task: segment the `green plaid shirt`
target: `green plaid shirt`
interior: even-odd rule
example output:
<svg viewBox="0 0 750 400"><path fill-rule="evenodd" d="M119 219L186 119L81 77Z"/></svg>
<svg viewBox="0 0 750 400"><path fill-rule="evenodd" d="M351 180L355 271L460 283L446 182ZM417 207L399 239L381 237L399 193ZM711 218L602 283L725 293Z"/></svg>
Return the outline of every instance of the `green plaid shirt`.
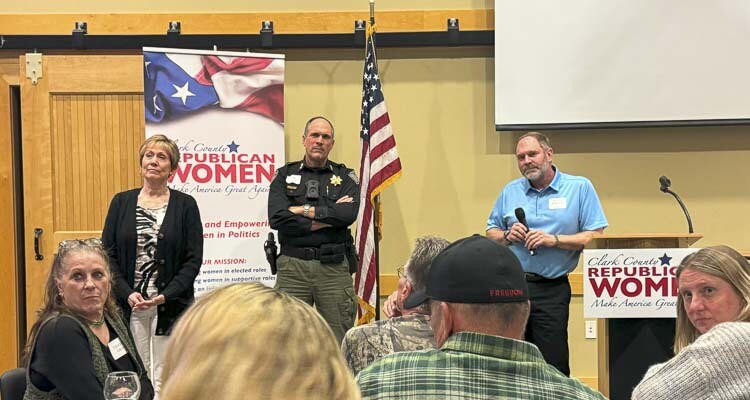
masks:
<svg viewBox="0 0 750 400"><path fill-rule="evenodd" d="M606 399L603 395L576 380L567 377L545 362L542 355L535 346L526 342L485 334L463 332L451 336L440 349L397 353L389 355L375 362L358 374L356 378L361 390L363 399L547 399L551 400L570 399Z"/></svg>

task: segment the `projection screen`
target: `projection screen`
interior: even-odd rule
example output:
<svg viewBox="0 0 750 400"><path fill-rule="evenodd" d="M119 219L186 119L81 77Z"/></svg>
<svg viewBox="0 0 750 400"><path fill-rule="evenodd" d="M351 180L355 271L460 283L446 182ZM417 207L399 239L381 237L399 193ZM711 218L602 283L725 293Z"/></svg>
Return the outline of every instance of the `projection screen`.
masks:
<svg viewBox="0 0 750 400"><path fill-rule="evenodd" d="M546 129L563 128L742 124L750 122L750 2L737 0L583 0L560 1L540 0L495 0L495 122L497 130Z"/></svg>

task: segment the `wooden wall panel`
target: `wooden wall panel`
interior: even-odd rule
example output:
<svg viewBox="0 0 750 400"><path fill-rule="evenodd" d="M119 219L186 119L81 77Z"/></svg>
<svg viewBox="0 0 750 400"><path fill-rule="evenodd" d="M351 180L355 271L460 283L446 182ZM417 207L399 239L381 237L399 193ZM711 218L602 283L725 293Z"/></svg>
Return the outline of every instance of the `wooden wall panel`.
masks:
<svg viewBox="0 0 750 400"><path fill-rule="evenodd" d="M144 113L142 95L127 94L77 95L60 94L52 96L51 104L52 132L53 188L59 201L54 204L53 213L55 230L63 231L100 231L112 196L125 188L139 187L141 182L138 170L138 149L142 141L144 129Z"/></svg>
<svg viewBox="0 0 750 400"><path fill-rule="evenodd" d="M19 85L19 69L20 69L18 56L15 54L18 52L9 52L0 57L0 80L5 81L4 85Z"/></svg>
<svg viewBox="0 0 750 400"><path fill-rule="evenodd" d="M369 20L369 12L366 6L359 12L344 11L334 12L321 12L285 13L274 12L260 13L189 13L135 14L32 14L0 15L0 23L4 34L70 34L76 21L86 21L88 25L88 34L96 35L105 34L165 34L170 21L181 21L182 34L258 34L263 20L270 20L274 22L275 33L353 33L354 21L358 19ZM494 30L494 13L492 9L434 10L378 11L376 15L379 32L403 32L446 31L448 18L458 18L461 30Z"/></svg>
<svg viewBox="0 0 750 400"><path fill-rule="evenodd" d="M18 303L16 285L18 277L16 270L17 256L16 252L15 221L15 206L16 202L14 190L15 180L15 172L13 166L14 156L12 152L13 145L11 131L10 81L15 79L7 79L3 76L13 75L14 63L10 62L0 62L0 224L4 232L3 238L0 242L0 281L2 285L0 292L0 341L0 372L16 367L18 358L17 348L20 340L18 336L18 316L17 309ZM17 80L18 60L16 57L15 62L15 78Z"/></svg>
<svg viewBox="0 0 750 400"><path fill-rule="evenodd" d="M214 12L219 13L243 13L247 12L262 13L291 12L301 13L325 10L350 11L368 11L368 1L336 0L314 1L286 0L262 1L234 0L217 0L209 3L179 0L163 0L156 2L143 1L83 0L66 1L54 0L37 0L33 2L11 1L0 2L0 13L7 14L38 13L53 13L87 15L91 13L111 13L115 12L128 13L171 13L175 12L192 13ZM374 0L377 11L402 10L427 10L487 8L493 5L493 0Z"/></svg>

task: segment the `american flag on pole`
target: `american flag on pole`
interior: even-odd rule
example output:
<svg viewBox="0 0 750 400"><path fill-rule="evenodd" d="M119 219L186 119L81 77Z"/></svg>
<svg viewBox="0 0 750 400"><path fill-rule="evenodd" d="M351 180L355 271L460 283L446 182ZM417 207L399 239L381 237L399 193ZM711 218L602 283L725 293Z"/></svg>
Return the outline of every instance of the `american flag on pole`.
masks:
<svg viewBox="0 0 750 400"><path fill-rule="evenodd" d="M375 220L379 215L374 201L380 192L399 178L402 173L401 165L383 94L378 70L374 39L374 25L367 39L363 78L361 118L361 159L360 174L361 178L360 207L357 222L356 242L359 259L359 263L355 278L355 287L359 301L358 324L367 323L374 318L378 299L377 284L377 262Z"/></svg>

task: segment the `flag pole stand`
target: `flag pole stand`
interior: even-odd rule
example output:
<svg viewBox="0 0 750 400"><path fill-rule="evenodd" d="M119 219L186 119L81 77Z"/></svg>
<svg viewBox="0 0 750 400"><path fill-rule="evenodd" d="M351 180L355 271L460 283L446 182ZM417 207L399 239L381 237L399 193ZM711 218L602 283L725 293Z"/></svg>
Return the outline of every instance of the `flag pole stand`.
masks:
<svg viewBox="0 0 750 400"><path fill-rule="evenodd" d="M380 194L374 197L373 217L373 221L375 244L374 248L375 260L375 283L376 291L375 314L374 318L376 322L380 320L380 270L379 266L380 262L379 252L380 232Z"/></svg>
<svg viewBox="0 0 750 400"><path fill-rule="evenodd" d="M375 259L375 283L376 291L374 295L376 296L375 309L375 321L380 321L380 267L379 269L380 261L379 253L380 231L380 194L374 197L374 204L373 211L375 247L374 249ZM375 0L369 0L370 20L371 28L374 28L375 24ZM374 29L371 34L375 34Z"/></svg>

